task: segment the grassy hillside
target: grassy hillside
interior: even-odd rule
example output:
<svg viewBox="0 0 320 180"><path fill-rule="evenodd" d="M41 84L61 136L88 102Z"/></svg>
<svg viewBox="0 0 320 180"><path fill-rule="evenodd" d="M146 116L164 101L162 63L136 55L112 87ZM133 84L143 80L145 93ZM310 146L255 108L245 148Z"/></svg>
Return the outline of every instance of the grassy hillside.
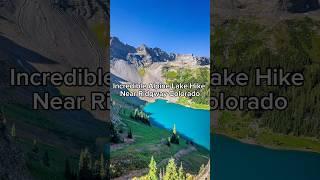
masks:
<svg viewBox="0 0 320 180"><path fill-rule="evenodd" d="M204 68L190 69L176 69L164 68L163 71L163 75L166 79L166 83L169 84L173 83L174 85L179 84L183 84L196 83L205 85L205 88L201 89L185 88L187 89L178 89L179 91L186 92L190 92L195 91L200 93L200 96L190 97L180 97L177 103L183 105L194 108L199 109L204 109L209 110L210 88L210 72L209 68L203 67Z"/></svg>
<svg viewBox="0 0 320 180"><path fill-rule="evenodd" d="M243 142L256 144L272 148L279 149L303 150L308 151L320 152L320 142L317 138L313 137L301 136L295 136L291 134L276 133L268 128L259 126L257 121L253 120L249 115L239 112L222 112L219 116L219 124L217 129L214 129L214 132L226 135L233 138L242 140Z"/></svg>
<svg viewBox="0 0 320 180"><path fill-rule="evenodd" d="M132 118L131 114L134 111L132 106L128 106L125 99L113 96L114 106L114 113L118 107L121 107L119 114L121 121L115 126L120 137L124 139L125 142L111 145L111 176L114 177L122 176L129 173L138 171L140 175L144 175L152 156L153 156L158 164L159 168L163 168L171 157L176 157L179 163L182 162L187 172L193 173L197 173L201 165L208 163L209 152L203 148L196 145L192 145L184 139L180 137L180 144L175 144L167 145L167 139L172 136L172 131L146 124L141 121ZM133 137L132 139L128 138L129 131L131 131Z"/></svg>
<svg viewBox="0 0 320 180"><path fill-rule="evenodd" d="M3 112L7 121L8 134L12 134L12 127L15 126L15 137L13 138L15 142L19 147L24 155L24 159L27 168L32 177L36 179L65 179L65 164L67 159L69 161L71 170L73 173L78 174L79 166L79 155L81 150L87 147L92 153L93 157L98 157L103 150L104 146L95 142L97 140L107 136L107 127L105 123L95 120L85 112L68 113L66 112L62 113L34 111L22 105L14 104L10 104L3 106ZM47 153L48 157L48 160L43 160ZM77 115L82 114L82 118Z"/></svg>
<svg viewBox="0 0 320 180"><path fill-rule="evenodd" d="M281 67L288 72L299 72L303 73L305 78L304 85L300 87L265 87L267 86L258 87L254 86L252 78L248 87L220 87L215 89L212 93L213 95L223 90L227 95L242 96L262 96L269 92L273 92L274 94L288 97L289 107L283 111L244 111L240 113L232 112L224 112L219 119L218 132L242 139L250 138L261 144L287 148L300 149L306 149L315 151L319 151L320 123L320 111L319 107L320 93L320 64L320 22L307 17L288 20L284 20L272 26L262 25L252 20L245 19L231 20L220 26L215 27L214 34L212 37L212 56L215 62L211 70L219 72L226 67L235 72L244 71L254 78L255 67L260 67L264 69L267 67Z"/></svg>

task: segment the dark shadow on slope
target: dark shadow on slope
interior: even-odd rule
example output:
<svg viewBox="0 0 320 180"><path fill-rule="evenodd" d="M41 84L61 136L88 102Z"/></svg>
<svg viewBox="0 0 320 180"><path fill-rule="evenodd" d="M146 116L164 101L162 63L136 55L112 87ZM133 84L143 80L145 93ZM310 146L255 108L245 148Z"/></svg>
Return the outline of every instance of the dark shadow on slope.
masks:
<svg viewBox="0 0 320 180"><path fill-rule="evenodd" d="M320 8L318 0L284 0L280 0L279 2L281 7L283 7L288 11L292 13L304 13L306 12L318 10Z"/></svg>
<svg viewBox="0 0 320 180"><path fill-rule="evenodd" d="M17 44L11 40L3 36L0 36L0 49L2 49L4 51L13 55L24 64L26 63L24 62L29 62L43 64L56 64L58 63L54 61L43 56L28 49Z"/></svg>

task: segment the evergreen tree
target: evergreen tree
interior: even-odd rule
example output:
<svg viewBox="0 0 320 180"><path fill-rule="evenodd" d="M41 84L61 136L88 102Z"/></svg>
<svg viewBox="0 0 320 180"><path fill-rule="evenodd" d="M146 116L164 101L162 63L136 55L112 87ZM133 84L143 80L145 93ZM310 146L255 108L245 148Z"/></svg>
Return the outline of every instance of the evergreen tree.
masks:
<svg viewBox="0 0 320 180"><path fill-rule="evenodd" d="M79 171L83 168L84 164L84 154L83 150L81 150L79 158Z"/></svg>
<svg viewBox="0 0 320 180"><path fill-rule="evenodd" d="M149 172L147 176L147 179L150 180L158 180L157 175L157 168L156 161L155 161L153 156L152 155L151 160L149 166Z"/></svg>
<svg viewBox="0 0 320 180"><path fill-rule="evenodd" d="M163 174L162 169L160 169L159 176L159 180L163 180Z"/></svg>
<svg viewBox="0 0 320 180"><path fill-rule="evenodd" d="M178 176L177 169L175 162L173 158L171 158L168 163L166 167L166 170L165 175L163 179L166 180L178 180Z"/></svg>
<svg viewBox="0 0 320 180"><path fill-rule="evenodd" d="M188 173L186 175L186 180L195 180L194 176Z"/></svg>
<svg viewBox="0 0 320 180"><path fill-rule="evenodd" d="M34 153L38 153L39 151L38 144L37 146L37 141L35 138L33 141L33 145L32 150Z"/></svg>
<svg viewBox="0 0 320 180"><path fill-rule="evenodd" d="M91 171L92 171L93 178L96 179L100 179L98 180L102 179L100 177L100 164L99 160L95 160L94 164Z"/></svg>
<svg viewBox="0 0 320 180"><path fill-rule="evenodd" d="M167 147L168 145L170 148L171 144L171 138L169 136L167 139L166 145L167 143Z"/></svg>
<svg viewBox="0 0 320 180"><path fill-rule="evenodd" d="M103 180L105 180L107 175L106 169L105 166L105 162L103 154L101 152L100 159L100 178Z"/></svg>
<svg viewBox="0 0 320 180"><path fill-rule="evenodd" d="M132 129L130 127L128 134L127 138L128 137L130 139L134 138L133 137L132 133Z"/></svg>
<svg viewBox="0 0 320 180"><path fill-rule="evenodd" d="M202 173L205 169L205 168L204 164L202 164L199 170L198 174Z"/></svg>
<svg viewBox="0 0 320 180"><path fill-rule="evenodd" d="M85 150L81 151L80 155L79 166L79 180L86 180L91 179L93 178L92 171L92 162L91 155L88 149L86 148Z"/></svg>
<svg viewBox="0 0 320 180"><path fill-rule="evenodd" d="M6 130L6 124L7 122L3 112L3 111L2 109L1 114L0 119L1 117L0 122L0 131L4 133Z"/></svg>
<svg viewBox="0 0 320 180"><path fill-rule="evenodd" d="M15 124L13 124L11 130L11 135L14 139L16 136L16 129Z"/></svg>
<svg viewBox="0 0 320 180"><path fill-rule="evenodd" d="M186 179L184 170L182 164L182 162L178 171L179 180L185 180Z"/></svg>
<svg viewBox="0 0 320 180"><path fill-rule="evenodd" d="M170 142L174 144L179 144L179 137L177 133L176 126L174 123L173 129L172 133L173 131L173 133L171 137Z"/></svg>
<svg viewBox="0 0 320 180"><path fill-rule="evenodd" d="M144 112L140 110L137 108L130 114L130 117L133 119L138 120L144 123L144 124L151 125L149 120L149 116Z"/></svg>
<svg viewBox="0 0 320 180"><path fill-rule="evenodd" d="M122 141L113 123L111 123L110 132L110 137L111 135L110 139L111 137L110 141L113 143L121 143Z"/></svg>
<svg viewBox="0 0 320 180"><path fill-rule="evenodd" d="M1 119L0 124L0 130L3 134L6 130L6 122L5 124L3 119Z"/></svg>

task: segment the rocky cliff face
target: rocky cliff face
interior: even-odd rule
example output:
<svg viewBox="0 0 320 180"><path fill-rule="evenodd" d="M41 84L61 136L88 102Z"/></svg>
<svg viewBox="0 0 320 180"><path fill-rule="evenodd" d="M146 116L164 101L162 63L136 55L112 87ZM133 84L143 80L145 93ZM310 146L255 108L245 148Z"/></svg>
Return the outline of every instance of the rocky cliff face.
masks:
<svg viewBox="0 0 320 180"><path fill-rule="evenodd" d="M132 46L123 43L116 37L112 37L110 41L111 61L124 60L125 60L131 64L135 65L137 67L145 67L149 66L154 63L161 62L181 61L185 61L194 62L196 66L197 65L208 65L210 61L209 62L209 58L203 57L194 56L193 54L182 54L168 53L159 48L151 48L144 44L136 48Z"/></svg>
<svg viewBox="0 0 320 180"><path fill-rule="evenodd" d="M129 45L123 43L116 37L112 37L110 40L110 45L111 47L110 51L111 55L111 59L126 59L127 55L130 53L135 53L136 51L137 50L133 47Z"/></svg>
<svg viewBox="0 0 320 180"><path fill-rule="evenodd" d="M65 11L69 11L79 16L79 15L89 19L96 17L97 14L107 14L108 16L108 6L107 1L99 0L53 0L52 3L54 6L62 9Z"/></svg>

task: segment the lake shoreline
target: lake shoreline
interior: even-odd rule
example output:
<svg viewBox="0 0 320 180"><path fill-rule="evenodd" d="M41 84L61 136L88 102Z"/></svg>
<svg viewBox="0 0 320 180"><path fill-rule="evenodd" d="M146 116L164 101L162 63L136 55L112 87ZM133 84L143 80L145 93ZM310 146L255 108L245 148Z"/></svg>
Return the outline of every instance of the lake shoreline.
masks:
<svg viewBox="0 0 320 180"><path fill-rule="evenodd" d="M191 140L193 143L203 147L208 150L210 150L210 112L206 110L202 110L190 108L176 103L172 103L166 100L160 99L152 103L147 103L144 107L144 111L149 114L152 119L152 123L159 127L163 129L169 130L176 126L178 133L187 139ZM201 123L198 121L194 121L197 119L202 119ZM190 131L191 128L194 131Z"/></svg>
<svg viewBox="0 0 320 180"><path fill-rule="evenodd" d="M143 105L144 107L151 103L155 103L158 100L163 100L167 102L168 103L179 105L183 106L187 108L190 108L196 110L203 110L210 111L210 107L200 107L194 106L184 103L177 101L173 101L169 99L164 99L158 98L160 99L156 99L151 101L145 100L147 102Z"/></svg>
<svg viewBox="0 0 320 180"><path fill-rule="evenodd" d="M178 131L178 134L183 140L192 142L193 144L193 146L202 148L209 152L210 152L210 147L209 149L206 147L200 144L196 143L193 139L182 133ZM167 130L169 132L173 129L167 128L159 123L155 120L151 120L151 125L158 128L165 130Z"/></svg>
<svg viewBox="0 0 320 180"><path fill-rule="evenodd" d="M219 135L227 137L238 141L242 143L257 146L262 147L268 149L282 151L289 151L306 152L320 154L320 152L318 151L305 149L299 148L293 148L285 147L275 146L263 144L257 142L253 139L243 139L237 138L227 134L228 133L217 132L216 133L212 133L212 135Z"/></svg>

